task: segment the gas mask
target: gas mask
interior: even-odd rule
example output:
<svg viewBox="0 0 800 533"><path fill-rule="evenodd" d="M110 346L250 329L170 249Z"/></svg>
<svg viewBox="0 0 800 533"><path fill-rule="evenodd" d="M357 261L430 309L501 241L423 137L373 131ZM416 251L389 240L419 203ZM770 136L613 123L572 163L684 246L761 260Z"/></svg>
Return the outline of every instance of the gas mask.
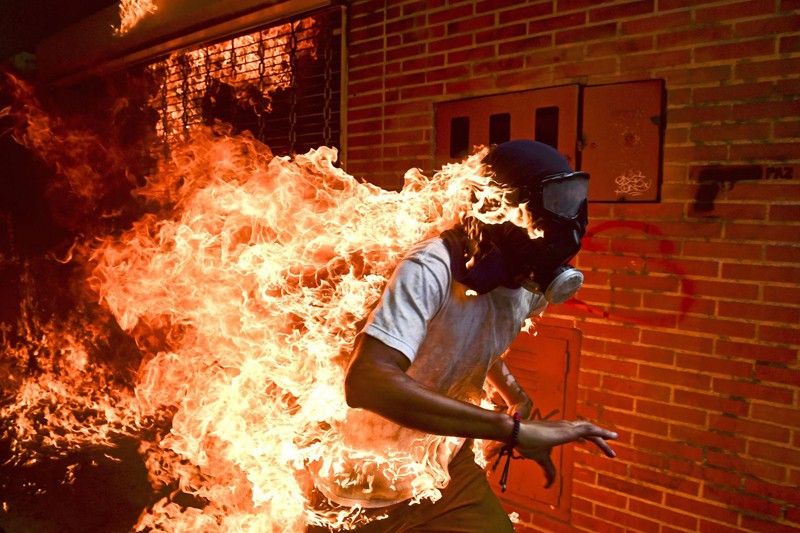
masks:
<svg viewBox="0 0 800 533"><path fill-rule="evenodd" d="M483 228L488 246L470 269L464 267L463 259L459 261L451 250L454 278L481 294L501 285L511 288L522 287L530 291L543 293L548 302L558 304L570 299L583 284L583 274L568 263L579 252L588 221L588 173L573 171L564 157L551 147L542 143L519 139L498 145L487 156L484 163L490 166L498 182L518 190L520 204L524 203L537 229L542 230L543 237L530 239L527 231L509 222L501 224L486 224ZM454 249L454 235L443 235L450 249Z"/></svg>
<svg viewBox="0 0 800 533"><path fill-rule="evenodd" d="M581 172L568 172L543 178L535 183L536 191L526 187L521 188L522 198L538 229L542 230L544 236L531 240L525 230L510 223L486 227L492 241L501 251L508 268L508 280L502 284L513 287L520 286L530 291L543 293L548 302L556 304L564 302L573 296L583 284L583 274L569 263L579 251L588 221L587 205L588 175Z"/></svg>

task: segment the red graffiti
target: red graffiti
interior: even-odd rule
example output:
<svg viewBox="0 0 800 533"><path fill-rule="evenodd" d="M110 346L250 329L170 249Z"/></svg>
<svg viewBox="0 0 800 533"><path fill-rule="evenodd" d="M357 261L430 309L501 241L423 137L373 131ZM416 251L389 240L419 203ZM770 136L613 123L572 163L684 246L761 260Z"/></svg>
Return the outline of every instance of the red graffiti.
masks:
<svg viewBox="0 0 800 533"><path fill-rule="evenodd" d="M665 238L662 230L653 224L645 222L624 220L615 220L601 223L589 229L584 237L582 248L588 251L602 251L601 247L593 238L604 232L617 229L626 229L658 237L658 250L661 255L667 256L675 253L676 247L673 241ZM666 315L660 317L632 309L605 309L573 297L564 304L587 313L607 319L625 323L633 323L642 325L667 326L675 323L675 315ZM694 283L686 277L684 270L677 263L665 257L663 258L646 258L650 264L658 265L664 270L677 276L680 283L680 290L683 295L679 303L677 321L682 319L695 302L695 294Z"/></svg>

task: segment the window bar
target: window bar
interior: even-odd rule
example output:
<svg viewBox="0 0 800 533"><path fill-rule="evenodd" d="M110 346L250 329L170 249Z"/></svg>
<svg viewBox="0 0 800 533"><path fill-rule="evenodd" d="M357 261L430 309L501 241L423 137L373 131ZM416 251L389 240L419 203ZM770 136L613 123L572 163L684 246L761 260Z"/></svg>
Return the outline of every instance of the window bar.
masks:
<svg viewBox="0 0 800 533"><path fill-rule="evenodd" d="M332 146L331 117L332 111L331 107L332 95L332 33L329 26L326 25L324 36L324 87L323 120L323 141L325 146Z"/></svg>
<svg viewBox="0 0 800 533"><path fill-rule="evenodd" d="M291 22L290 42L290 74L291 78L290 93L289 128L289 153L295 155L296 141L297 102L297 74L296 70L297 64L297 59L296 55L297 47L297 39L295 29L295 22Z"/></svg>
<svg viewBox="0 0 800 533"><path fill-rule="evenodd" d="M265 101L264 97L265 89L265 55L263 31L259 32L258 49L259 60L258 69L259 86L258 109L257 108L258 116L258 128L257 137L261 142L265 142L265 119L264 115L265 109Z"/></svg>
<svg viewBox="0 0 800 533"><path fill-rule="evenodd" d="M161 116L162 138L162 147L165 158L168 154L169 150L168 140L171 135L172 134L168 118L168 81L169 73L167 67L163 66L157 70L162 74L161 87Z"/></svg>
<svg viewBox="0 0 800 533"><path fill-rule="evenodd" d="M188 58L186 54L182 54L179 59L181 78L181 97L182 113L181 118L184 136L188 137L190 116L189 115L189 82L190 70Z"/></svg>

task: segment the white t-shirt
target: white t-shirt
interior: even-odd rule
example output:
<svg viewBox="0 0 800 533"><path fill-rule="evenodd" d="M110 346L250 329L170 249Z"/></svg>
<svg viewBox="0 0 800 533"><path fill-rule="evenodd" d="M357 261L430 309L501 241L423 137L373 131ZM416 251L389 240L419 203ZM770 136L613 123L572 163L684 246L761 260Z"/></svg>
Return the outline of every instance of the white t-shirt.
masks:
<svg viewBox="0 0 800 533"><path fill-rule="evenodd" d="M435 238L420 243L413 247L396 268L378 304L371 313L362 331L404 354L411 362L407 374L425 386L449 397L475 404L479 403L488 369L518 335L526 318L543 310L546 305L544 296L521 289L497 288L483 295L467 295L468 288L452 278L448 251L442 239ZM398 425L366 410L351 409L344 427L345 440L353 449L370 450L387 456L400 458L410 454L406 465L391 465L387 476L364 465L352 465L361 474L348 477L347 483L327 484L322 490L328 497L345 505L359 504L364 507L379 507L405 500L429 488L443 488L449 480L447 466L464 439L430 435ZM368 487L361 487L356 479L368 479Z"/></svg>

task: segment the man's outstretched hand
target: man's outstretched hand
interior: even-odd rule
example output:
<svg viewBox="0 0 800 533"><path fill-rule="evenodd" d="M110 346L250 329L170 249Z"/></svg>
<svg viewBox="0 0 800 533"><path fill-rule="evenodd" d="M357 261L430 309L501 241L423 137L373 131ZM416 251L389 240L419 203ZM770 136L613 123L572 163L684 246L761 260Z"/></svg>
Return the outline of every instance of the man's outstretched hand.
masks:
<svg viewBox="0 0 800 533"><path fill-rule="evenodd" d="M616 454L606 441L618 438L617 433L601 428L587 421L565 421L523 421L520 426L520 431L515 449L524 457L535 460L543 469L547 481L546 488L552 485L556 477L556 468L550 456L553 447L571 442L586 441L593 443L607 456L613 458Z"/></svg>

